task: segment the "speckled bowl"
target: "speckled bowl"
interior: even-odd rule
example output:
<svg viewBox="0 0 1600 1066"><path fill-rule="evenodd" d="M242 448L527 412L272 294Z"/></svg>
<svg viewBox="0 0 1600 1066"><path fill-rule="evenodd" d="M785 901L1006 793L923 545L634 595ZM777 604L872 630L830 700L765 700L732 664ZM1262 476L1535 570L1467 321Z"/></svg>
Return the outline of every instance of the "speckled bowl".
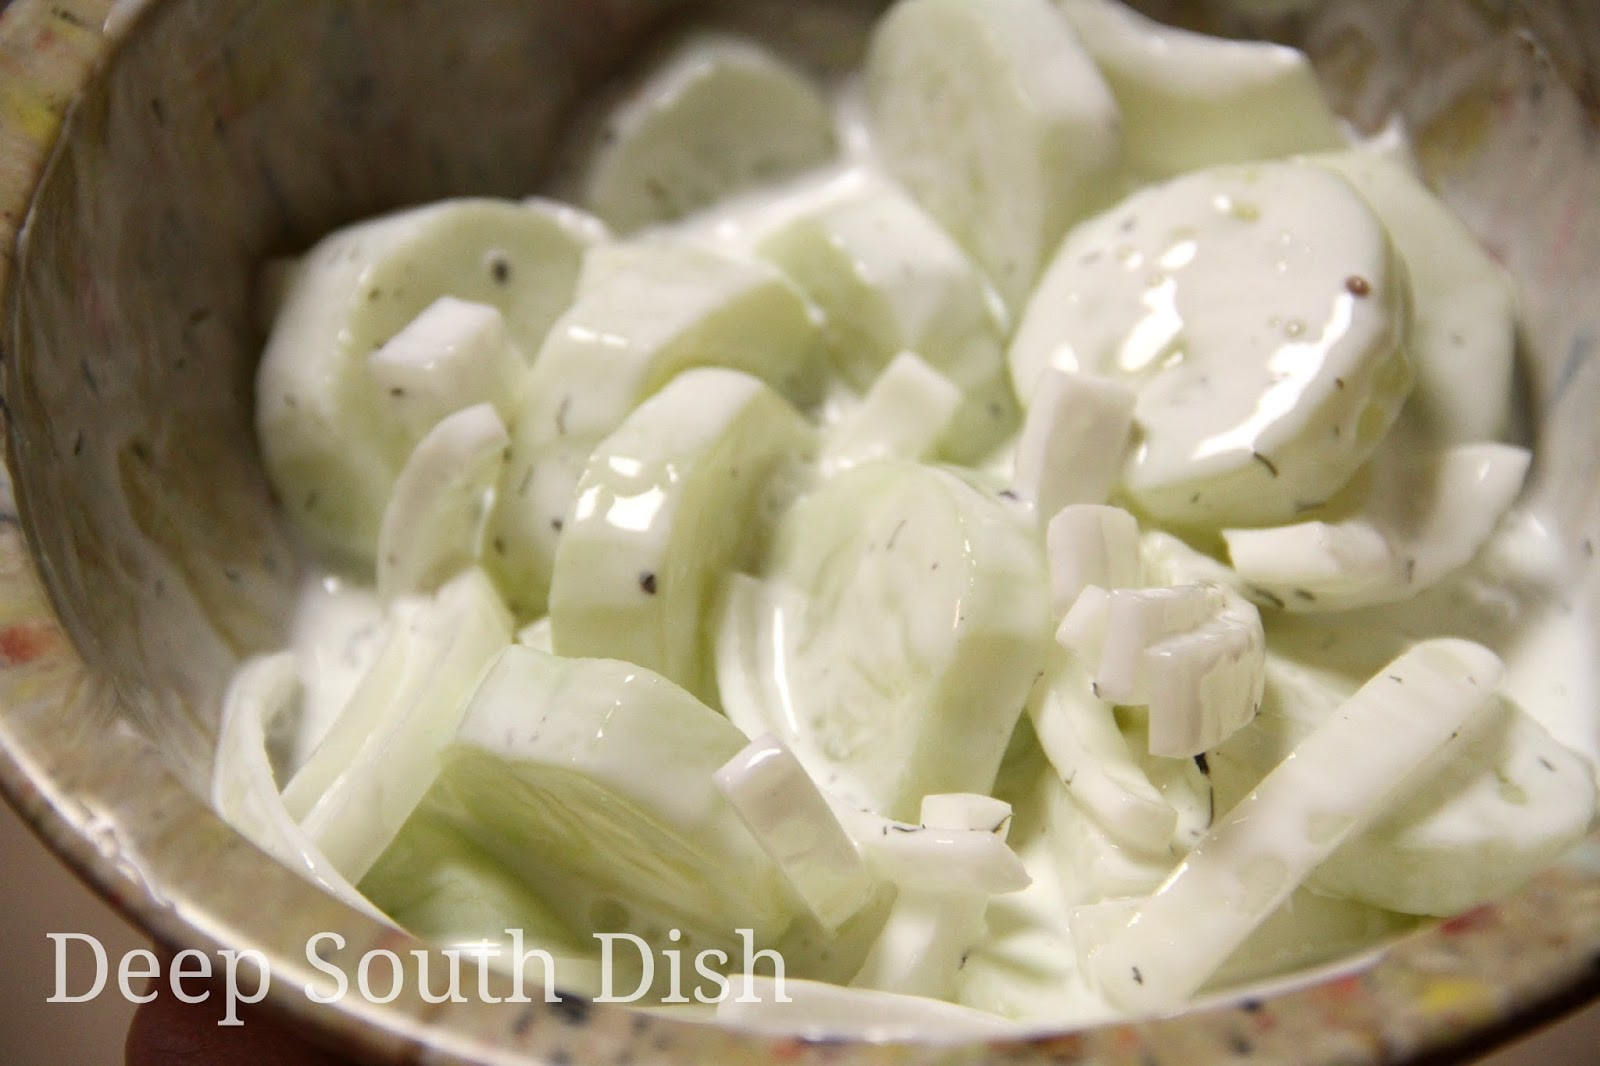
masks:
<svg viewBox="0 0 1600 1066"><path fill-rule="evenodd" d="M1508 899L1406 942L1360 973L1238 1006L1042 1039L945 1046L776 1041L569 1000L554 1006L425 1005L414 989L384 1007L350 996L328 1007L305 999L307 937L324 930L343 934L347 968L368 948L417 946L314 890L217 821L201 799L222 686L236 658L280 639L296 569L250 438L250 387L259 338L249 307L253 266L269 253L300 248L331 226L387 207L467 192L517 195L533 189L558 119L680 4L654 0L16 0L0 16L0 339L8 477L0 477L0 785L54 849L135 921L171 946L258 948L271 963L273 1003L333 1044L375 1059L440 1062L914 1062L1117 1063L1438 1061L1500 1037L1600 989L1600 866L1579 855ZM1204 15L1222 30L1292 39L1312 53L1342 111L1368 129L1396 108L1411 122L1428 175L1525 285L1529 384L1539 435L1536 491L1584 558L1600 540L1600 358L1600 6L1581 0L1330 0L1294 5L1216 1ZM817 1L741 9L810 40L819 65L852 62L848 32L876 5ZM1167 3L1162 11L1196 18L1197 4Z"/></svg>

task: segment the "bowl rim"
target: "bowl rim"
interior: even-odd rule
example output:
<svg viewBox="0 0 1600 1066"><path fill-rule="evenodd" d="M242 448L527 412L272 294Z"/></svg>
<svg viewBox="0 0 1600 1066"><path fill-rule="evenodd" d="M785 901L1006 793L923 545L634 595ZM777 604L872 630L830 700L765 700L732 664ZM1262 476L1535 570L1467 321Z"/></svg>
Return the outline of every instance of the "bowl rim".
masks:
<svg viewBox="0 0 1600 1066"><path fill-rule="evenodd" d="M329 1007L312 1003L300 989L314 976L305 964L282 956L282 919L342 933L351 946L337 958L349 976L360 950L383 947L404 952L424 945L334 901L241 838L169 772L155 748L116 714L117 694L93 675L66 634L37 567L25 502L13 500L9 471L15 455L9 410L0 404L8 445L0 480L0 741L0 792L60 859L131 922L171 949L255 948L270 960L274 980L267 1004L307 1025L326 1043L388 1059L526 1063L576 1048L591 1053L667 1038L666 1048L690 1061L837 1061L843 1045L854 1062L978 1061L993 1053L1013 1062L1089 1062L1147 1054L1145 1061L1196 1061L1191 1055L1210 1048L1250 1062L1272 1032L1314 1032L1377 1060L1397 1054L1414 1063L1446 1062L1481 1053L1600 996L1600 928L1585 928L1586 938L1556 945L1577 887L1600 888L1600 871L1580 873L1556 867L1507 900L1444 922L1403 941L1364 971L1255 1001L1207 1008L1166 1020L1105 1025L1059 1034L942 1044L816 1040L758 1035L569 998L559 1005L491 1014L486 1003L430 1007L413 997L384 1006L348 996ZM13 0L0 19L0 179L0 351L14 342L15 276L23 261L31 206L70 125L75 100L114 60L119 45L162 0ZM1520 942L1550 947L1551 964L1537 979L1506 987L1491 949ZM230 902L215 890L242 882L256 886L251 900Z"/></svg>

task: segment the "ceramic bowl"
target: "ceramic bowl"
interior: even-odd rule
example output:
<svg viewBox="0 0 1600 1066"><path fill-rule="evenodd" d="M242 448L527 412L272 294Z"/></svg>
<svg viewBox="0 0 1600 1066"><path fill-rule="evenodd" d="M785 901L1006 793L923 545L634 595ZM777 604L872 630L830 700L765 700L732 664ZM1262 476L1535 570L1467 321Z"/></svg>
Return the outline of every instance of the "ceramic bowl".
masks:
<svg viewBox="0 0 1600 1066"><path fill-rule="evenodd" d="M348 970L367 949L418 945L325 896L267 858L211 814L202 797L222 687L238 657L281 640L298 567L262 474L251 431L251 380L262 336L250 308L255 269L268 255L302 248L332 226L387 208L465 192L515 196L534 190L562 117L686 4L647 0L16 0L0 16L0 293L6 469L0 500L0 785L55 850L143 929L172 947L256 949L270 966L273 1004L334 1045L374 1059L440 1062L1126 1063L1439 1061L1586 999L1600 984L1600 868L1579 854L1508 899L1409 939L1358 973L1172 1019L985 1044L870 1044L757 1037L570 999L525 1007L422 1003L413 979L394 1003L308 1001L307 938L337 931L348 946L330 958ZM1519 279L1526 294L1527 405L1538 433L1535 493L1570 547L1587 560L1600 540L1600 104L1600 7L1581 0L1244 2L1151 5L1234 34L1279 36L1308 50L1342 113L1365 130L1397 111L1410 123L1427 176ZM802 38L820 67L853 63L852 34L877 4L812 0L739 5L743 16Z"/></svg>

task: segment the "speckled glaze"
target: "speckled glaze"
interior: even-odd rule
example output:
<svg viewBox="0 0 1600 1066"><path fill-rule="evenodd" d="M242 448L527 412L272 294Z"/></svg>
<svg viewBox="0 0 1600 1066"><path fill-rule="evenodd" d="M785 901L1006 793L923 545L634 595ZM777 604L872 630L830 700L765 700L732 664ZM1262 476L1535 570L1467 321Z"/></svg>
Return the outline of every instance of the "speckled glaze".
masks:
<svg viewBox="0 0 1600 1066"><path fill-rule="evenodd" d="M417 998L414 961L402 997L383 1007L349 996L329 1007L305 999L307 937L333 930L348 944L331 959L351 971L363 951L418 945L322 895L222 825L201 801L221 688L236 657L279 640L298 563L275 516L250 435L250 382L261 335L249 312L254 266L267 254L301 247L330 226L383 208L466 192L518 195L534 188L559 119L680 4L640 0L16 0L0 16L0 348L9 476L0 477L0 786L55 849L135 921L172 946L256 948L270 960L274 1003L328 1043L375 1061L593 1063L1344 1063L1449 1059L1600 991L1600 847L1592 845L1509 899L1409 939L1360 972L1183 1017L1029 1040L946 1046L797 1041L754 1037L570 999L550 1006L429 1005ZM1536 494L1583 559L1600 540L1600 49L1600 7L1583 0L1330 1L1267 17L1214 0L1203 21L1231 33L1275 35L1308 48L1345 115L1368 129L1397 107L1412 123L1427 173L1525 286L1528 408L1539 431ZM819 64L851 62L850 33L873 3L744 3L739 15L807 38ZM1200 6L1173 1L1151 10L1193 21Z"/></svg>

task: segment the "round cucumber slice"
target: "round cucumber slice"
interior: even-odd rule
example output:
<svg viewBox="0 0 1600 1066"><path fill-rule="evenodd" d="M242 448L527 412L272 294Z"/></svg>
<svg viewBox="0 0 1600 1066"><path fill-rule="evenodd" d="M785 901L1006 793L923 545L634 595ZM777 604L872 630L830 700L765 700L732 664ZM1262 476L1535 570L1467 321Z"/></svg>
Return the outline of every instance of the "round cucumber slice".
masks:
<svg viewBox="0 0 1600 1066"><path fill-rule="evenodd" d="M771 944L799 911L781 876L714 783L714 773L747 744L735 726L677 686L649 670L614 660L560 658L512 645L493 663L473 698L424 808L493 858L543 900L555 917L589 943L593 934L631 932L657 949L682 949L688 957L713 946L741 957L741 930L749 930L757 944Z"/></svg>
<svg viewBox="0 0 1600 1066"><path fill-rule="evenodd" d="M840 200L827 203L779 228L760 243L757 251L785 271L824 312L823 335L831 363L856 391L865 392L901 352L912 351L961 389L963 402L940 440L942 453L956 462L972 462L991 451L1014 430L1018 419L1015 399L1007 385L1000 318L992 304L987 283L967 255L932 218L896 187L875 183Z"/></svg>
<svg viewBox="0 0 1600 1066"><path fill-rule="evenodd" d="M1011 308L1021 307L1042 265L1070 224L1098 205L1112 178L1119 156L1117 109L1106 83L1049 0L900 0L877 25L866 63L865 81L870 121L885 164L919 201L973 255Z"/></svg>
<svg viewBox="0 0 1600 1066"><path fill-rule="evenodd" d="M780 526L770 580L802 594L797 608L770 612L765 620L779 661L779 706L767 709L768 725L788 742L823 788L856 805L901 820L915 820L923 795L951 792L987 792L1049 644L1048 585L1040 547L1025 509L944 469L885 461L844 471L796 504Z"/></svg>
<svg viewBox="0 0 1600 1066"><path fill-rule="evenodd" d="M1010 351L1013 381L1025 403L1046 367L1120 377L1136 385L1136 446L1124 473L1123 488L1142 509L1165 522L1196 527L1269 525L1287 522L1330 499L1368 458L1395 420L1412 384L1404 346L1409 290L1381 223L1349 183L1325 170L1289 162L1207 169L1140 192L1071 233L1033 296Z"/></svg>
<svg viewBox="0 0 1600 1066"><path fill-rule="evenodd" d="M1309 156L1306 162L1331 169L1345 178L1364 196L1387 228L1410 276L1414 310L1408 343L1418 381L1408 408L1430 440L1445 445L1498 440L1510 422L1518 301L1512 282L1458 217L1402 165L1368 151Z"/></svg>
<svg viewBox="0 0 1600 1066"><path fill-rule="evenodd" d="M1493 533L1521 491L1531 457L1527 450L1503 444L1484 443L1454 446L1434 455L1419 448L1390 453L1373 464L1372 487L1360 511L1339 521L1314 521L1270 528L1222 531L1233 567L1255 598L1295 612L1336 611L1406 600L1469 562Z"/></svg>
<svg viewBox="0 0 1600 1066"><path fill-rule="evenodd" d="M514 611L525 619L544 613L558 543L591 452L637 406L685 369L723 365L763 379L796 403L810 402L815 384L811 379L818 334L812 308L793 284L766 262L735 257L686 243L647 240L622 253L604 252L606 268L585 280L576 301L550 331L529 377L528 399L513 427L511 452L490 521L488 563Z"/></svg>
<svg viewBox="0 0 1600 1066"><path fill-rule="evenodd" d="M576 502L557 549L550 598L554 650L561 655L623 659L656 671L714 707L718 704L710 664L709 607L721 579L731 571L752 566L776 510L795 488L799 463L815 451L815 435L809 424L778 394L755 377L722 367L687 370L637 409L593 453L577 491Z"/></svg>
<svg viewBox="0 0 1600 1066"><path fill-rule="evenodd" d="M521 203L469 198L399 212L335 232L310 251L291 275L257 375L256 423L266 469L289 517L317 547L347 561L371 563L389 491L415 440L409 421L393 410L394 396L369 373L368 357L442 297L450 296L499 309L510 341L527 356L536 351L547 329L571 299L584 249L604 235L598 223L574 209L540 201ZM507 395L465 397L463 404L497 401L507 422L513 415Z"/></svg>
<svg viewBox="0 0 1600 1066"><path fill-rule="evenodd" d="M485 852L433 814L421 810L409 818L398 835L363 878L359 889L382 911L412 934L447 943L485 942L501 943L512 929L521 930L531 946L573 954L590 954L595 945L581 943L531 890Z"/></svg>
<svg viewBox="0 0 1600 1066"><path fill-rule="evenodd" d="M623 234L651 224L677 220L748 188L786 178L829 162L839 150L831 109L816 86L762 48L734 36L702 32L678 40L651 65L597 123L586 128L568 153L584 159L575 182L577 200Z"/></svg>
<svg viewBox="0 0 1600 1066"><path fill-rule="evenodd" d="M1271 42L1221 39L1161 24L1113 0L1057 0L1057 5L1103 73L1114 94L1123 118L1124 148L1130 170L1157 180L1206 166L1281 157L1301 152L1333 150L1346 143L1334 114L1323 95L1312 66L1301 51Z"/></svg>
<svg viewBox="0 0 1600 1066"><path fill-rule="evenodd" d="M1584 837L1596 810L1595 777L1586 759L1555 741L1541 725L1506 699L1461 737L1462 742L1448 760L1437 760L1432 774L1375 826L1344 844L1311 878L1310 886L1325 894L1358 900L1404 913L1443 916L1455 915L1513 890Z"/></svg>

